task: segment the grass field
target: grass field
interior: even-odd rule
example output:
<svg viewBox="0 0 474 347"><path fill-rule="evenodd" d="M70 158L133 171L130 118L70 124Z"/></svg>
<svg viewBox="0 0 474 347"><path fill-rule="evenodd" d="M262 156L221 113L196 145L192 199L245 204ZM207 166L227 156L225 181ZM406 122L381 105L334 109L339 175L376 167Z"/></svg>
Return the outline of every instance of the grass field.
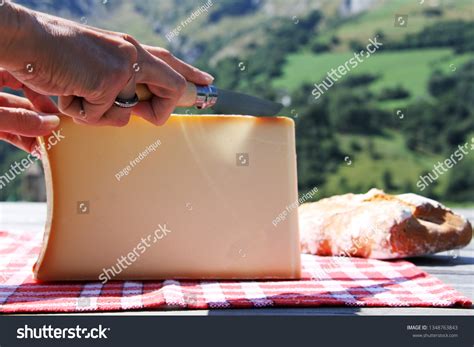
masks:
<svg viewBox="0 0 474 347"><path fill-rule="evenodd" d="M330 176L321 192L327 196L341 191L341 180L345 180L350 191L361 193L371 188L384 186L383 181L383 176L386 171L392 173L392 183L406 191L419 192L416 187L416 183L420 174L425 170L431 170L434 164L443 159L441 156L425 154L421 156L409 151L404 142L403 136L399 133L392 131L387 131L385 135L368 137L364 136L338 134L339 142L344 155L341 159L341 165L336 173ZM447 182L447 176L441 176L438 182L438 189L442 190ZM369 141L372 141L373 150L380 159L376 160L372 158L369 149ZM356 142L362 148L357 152L352 149L350 144Z"/></svg>
<svg viewBox="0 0 474 347"><path fill-rule="evenodd" d="M431 74L436 69L446 72L455 70L469 59L474 58L474 54L455 55L448 49L426 49L422 50L390 51L376 53L361 63L348 74L341 79L341 81L348 76L367 73L379 75L381 77L370 86L373 91L378 92L383 88L389 87L402 86L410 92L412 98L426 96L426 85ZM304 83L320 83L325 77L328 71L344 63L354 55L350 53L325 53L317 55L312 53L298 53L289 56L283 70L283 76L274 81L274 87L287 89L292 92Z"/></svg>
<svg viewBox="0 0 474 347"><path fill-rule="evenodd" d="M337 36L341 42L328 53L315 54L306 49L288 56L284 65L282 76L274 80L273 87L293 92L305 84L319 83L325 78L328 71L341 65L354 56L349 46L350 40L355 40L364 45L380 31L391 41L401 40L406 34L420 31L423 27L442 21L453 19L473 20L472 0L444 1L437 1L443 15L430 17L424 12L430 7L430 0L425 0L423 4L413 0L382 0L372 10L345 20L329 21L319 34L321 41L329 42L333 36ZM321 191L321 195L327 196L345 191L362 193L373 187L383 187L387 182L386 174L390 173L391 185L402 191L422 194L415 185L422 172L432 170L434 164L444 158L433 154L413 152L406 147L403 132L385 130L384 135L374 136L336 134L343 154L337 171L329 176ZM377 102L380 107L393 110L399 107L404 107L413 99L429 97L427 87L430 76L436 69L446 73L453 73L469 60L474 58L474 53L459 55L454 54L451 49L438 48L436 49L420 49L378 52L360 64L340 80L341 82L351 76L367 73L377 75L378 79L370 85L370 89L376 94L385 88L401 86L411 93L408 99ZM408 26L404 28L394 27L395 14L408 14ZM441 176L433 191L442 195L449 181L449 176Z"/></svg>

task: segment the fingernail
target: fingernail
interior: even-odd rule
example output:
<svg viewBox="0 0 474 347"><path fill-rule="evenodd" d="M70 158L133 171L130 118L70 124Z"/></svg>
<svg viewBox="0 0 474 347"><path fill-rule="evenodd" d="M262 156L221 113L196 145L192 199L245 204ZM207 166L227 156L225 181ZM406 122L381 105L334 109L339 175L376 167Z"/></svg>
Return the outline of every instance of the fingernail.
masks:
<svg viewBox="0 0 474 347"><path fill-rule="evenodd" d="M56 128L60 123L60 119L58 116L52 115L43 115L40 117L42 122L42 127L50 129L51 128Z"/></svg>
<svg viewBox="0 0 474 347"><path fill-rule="evenodd" d="M204 72L205 77L208 82L208 83L212 83L214 81L214 77L208 73Z"/></svg>

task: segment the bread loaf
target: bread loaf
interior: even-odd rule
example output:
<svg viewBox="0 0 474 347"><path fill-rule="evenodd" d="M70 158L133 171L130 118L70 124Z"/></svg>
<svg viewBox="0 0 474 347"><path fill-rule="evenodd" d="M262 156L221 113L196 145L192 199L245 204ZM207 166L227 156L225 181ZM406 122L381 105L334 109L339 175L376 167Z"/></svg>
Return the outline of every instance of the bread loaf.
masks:
<svg viewBox="0 0 474 347"><path fill-rule="evenodd" d="M385 259L419 256L464 247L472 240L472 226L466 219L436 201L414 194L390 195L378 189L373 189L365 194L347 194L324 199L317 202L304 204L299 207L300 230L302 251L309 254L351 256Z"/></svg>

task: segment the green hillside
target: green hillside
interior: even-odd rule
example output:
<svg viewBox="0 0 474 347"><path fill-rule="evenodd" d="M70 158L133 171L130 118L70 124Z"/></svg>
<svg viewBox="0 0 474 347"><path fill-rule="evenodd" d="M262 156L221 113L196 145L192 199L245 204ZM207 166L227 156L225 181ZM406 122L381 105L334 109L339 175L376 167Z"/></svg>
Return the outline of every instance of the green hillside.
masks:
<svg viewBox="0 0 474 347"><path fill-rule="evenodd" d="M416 190L415 183L420 175L438 161L444 158L440 155L426 153L422 156L411 151L407 148L403 136L397 131L388 131L381 135L369 136L353 135L342 135L338 136L344 156L341 160L344 164L340 166L335 174L329 177L324 189L324 195L330 195L335 194L341 190L341 186L349 191L362 193L373 187L382 187L391 192ZM446 188L447 176L442 176L435 191L440 193ZM353 150L354 142L358 147L357 151ZM387 175L392 177L388 180Z"/></svg>
<svg viewBox="0 0 474 347"><path fill-rule="evenodd" d="M418 32L424 27L438 22L442 20L462 19L470 21L473 20L473 4L471 0L439 1L434 2L427 0L422 4L417 0L382 0L376 1L372 9L353 17L342 20L328 22L327 29L323 32L322 39L336 35L341 39L343 45L347 50L347 43L351 40L359 40L372 37L376 31L383 31L390 39L401 38L407 33ZM408 22L407 26L403 28L395 27L394 23L395 19L395 15L404 15L408 15ZM434 3L438 6L429 5Z"/></svg>
<svg viewBox="0 0 474 347"><path fill-rule="evenodd" d="M467 99L474 99L474 80L465 85L467 98L457 97L454 91L449 98L453 105L445 108L449 113L443 113L437 105L441 96L432 90L436 74L443 76L443 82L456 80L460 68L474 59L474 51L459 52L453 48L455 40L448 40L446 48L437 42L436 31L438 24L456 20L472 24L474 4L470 1L461 1L454 3L441 2L435 15L427 14L430 8L411 1L386 1L375 6L371 11L346 19L326 20L319 30L319 35L297 51L286 55L279 76L271 81L273 87L283 93L294 95L292 105L286 110L301 113L315 100L310 93L315 83L321 83L328 72L352 58L354 53L365 47L369 39L378 35L385 47L360 64L343 77L317 101L329 106L310 107L306 117L328 117L334 128L336 135L333 141L338 147L337 169L328 174L320 190L322 197L349 191L363 192L372 187L382 187L391 192L417 191L416 183L420 175L432 170L435 163L449 155L436 147L445 140L421 134L440 134L451 128L457 127L456 136L450 135L452 144L446 148L462 142L468 132L472 130L474 114L455 116L452 108L468 108ZM448 195L454 186L453 173L440 177L424 194L443 200L453 200ZM418 35L419 45L432 41L426 48L394 49L396 42L407 42L407 35ZM394 14L408 14L408 26L404 28L394 27ZM457 172L474 172L473 161L464 162ZM406 113L406 108L411 108L406 119L399 119L393 113L399 108ZM325 43L324 52L313 52L313 42ZM341 112L361 113L360 117L348 118L341 118ZM380 98L395 90L402 90L406 95ZM359 85L350 80L372 76L370 81ZM455 117L459 117L466 126L464 133L456 124ZM462 196L474 202L474 189ZM474 42L474 37L471 24L469 31L466 41ZM311 151L317 150L318 146L309 146L300 157ZM360 122L366 122L368 131L364 133L363 127L355 127ZM449 94L450 84L446 84L444 95ZM426 28L431 28L427 35L420 33ZM350 103L346 112L341 104ZM429 103L425 105L420 100L425 100ZM309 126L303 122L301 128ZM305 174L302 181L308 181Z"/></svg>
<svg viewBox="0 0 474 347"><path fill-rule="evenodd" d="M434 70L448 72L456 69L474 56L474 54L455 55L450 49L416 49L418 50L395 51L389 51L376 53L351 71L350 75L367 74L373 74L380 77L370 86L371 91L378 92L384 88L402 86L410 92L412 98L427 96L426 86L429 78ZM275 79L273 86L277 88L282 88L293 91L305 83L320 83L325 78L328 71L337 67L353 57L353 53L327 53L317 54L306 52L288 55L281 78Z"/></svg>
<svg viewBox="0 0 474 347"><path fill-rule="evenodd" d="M207 12L201 13L171 41L165 36L209 0L111 0L105 1L83 0L18 0L28 6L95 26L131 34L144 43L167 47L176 55L214 74L218 87L243 91L266 98L284 101L288 105L282 113L294 118L296 125L299 179L299 188L303 192L317 186L320 190L318 197L349 192L362 192L374 186L393 192L419 192L415 186L419 175L432 170L435 163L449 156L457 145L474 135L474 4L472 0L425 0L423 4L414 0L374 0L366 11L346 16L340 15L339 10L345 0L225 0L213 1ZM422 193L437 199L468 203L474 201L474 156L462 162ZM331 69L343 64L377 35L384 47L352 70L316 101L311 93L315 83L320 83ZM22 153L0 142L1 167L5 168ZM14 185L0 192L0 199L21 199L20 178ZM395 15L408 15L407 26L395 26ZM400 120L394 113L397 109L404 110L407 116ZM247 66L243 72L238 66L243 62Z"/></svg>

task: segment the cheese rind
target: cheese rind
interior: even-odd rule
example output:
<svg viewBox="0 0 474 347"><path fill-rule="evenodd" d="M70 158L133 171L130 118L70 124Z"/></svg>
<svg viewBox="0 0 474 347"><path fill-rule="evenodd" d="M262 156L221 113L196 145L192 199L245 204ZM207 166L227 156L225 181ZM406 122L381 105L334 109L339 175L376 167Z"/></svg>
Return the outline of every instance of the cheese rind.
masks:
<svg viewBox="0 0 474 347"><path fill-rule="evenodd" d="M174 116L163 127L156 127L134 116L129 125L123 128L93 127L75 124L68 118L62 118L62 141L47 151L43 159L48 189L48 218L42 251L33 271L38 280L146 280L176 278L191 279L231 279L300 278L300 256L297 211L288 207L298 200L294 132L294 122L286 117L260 118L241 116ZM275 219L287 210L284 220L274 223Z"/></svg>

